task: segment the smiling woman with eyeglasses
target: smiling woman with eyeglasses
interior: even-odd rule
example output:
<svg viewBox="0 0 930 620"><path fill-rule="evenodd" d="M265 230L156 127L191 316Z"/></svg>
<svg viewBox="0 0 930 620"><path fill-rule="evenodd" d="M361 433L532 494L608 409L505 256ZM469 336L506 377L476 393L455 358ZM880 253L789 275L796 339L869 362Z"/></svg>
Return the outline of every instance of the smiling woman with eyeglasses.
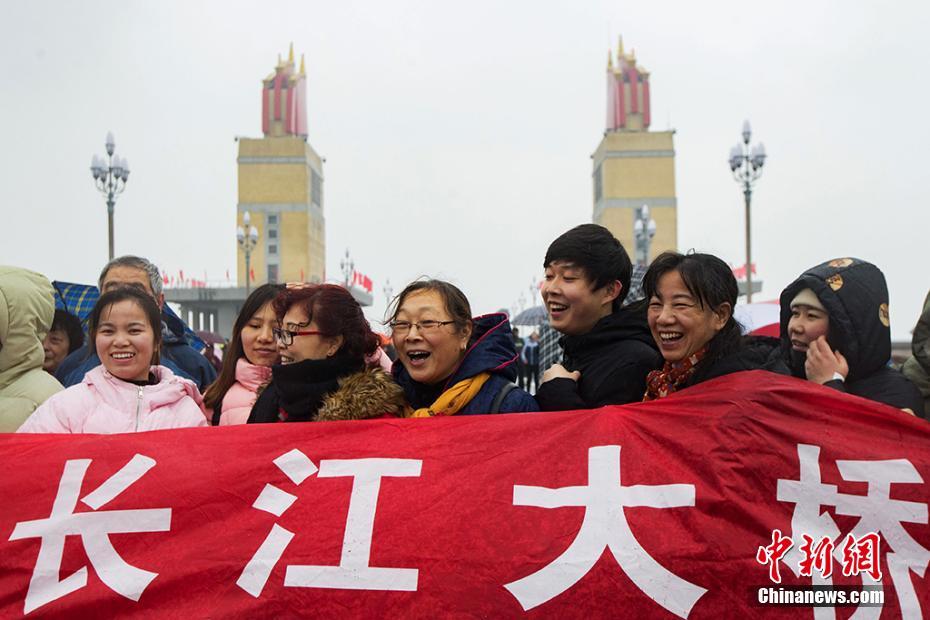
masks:
<svg viewBox="0 0 930 620"><path fill-rule="evenodd" d="M365 359L377 351L381 339L371 331L359 305L347 290L340 286L327 284L317 285L291 284L274 299L273 307L279 324L272 330L282 362L272 367L271 380L256 402L248 419L248 423L359 419L401 414L403 407L403 393L391 377L378 366L370 369Z"/></svg>
<svg viewBox="0 0 930 620"><path fill-rule="evenodd" d="M450 283L438 280L422 280L410 283L396 299L391 320L392 338L400 363L395 363L393 373L396 380L403 388L409 404L405 416L419 417L525 411L537 411L538 407L531 395L513 385L516 374L516 354L507 317L503 314L492 314L472 319L468 300L460 290Z"/></svg>

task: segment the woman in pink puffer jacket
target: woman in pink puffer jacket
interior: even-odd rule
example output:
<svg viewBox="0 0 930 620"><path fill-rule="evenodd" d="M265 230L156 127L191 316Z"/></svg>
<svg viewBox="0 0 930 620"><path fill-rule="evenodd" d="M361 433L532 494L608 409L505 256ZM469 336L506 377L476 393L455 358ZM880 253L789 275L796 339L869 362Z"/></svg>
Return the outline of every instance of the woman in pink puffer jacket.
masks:
<svg viewBox="0 0 930 620"><path fill-rule="evenodd" d="M105 434L134 432L208 425L201 407L202 400L196 385L192 381L176 376L165 366L152 366L151 371L158 381L151 385L140 385L117 378L101 365L86 373L83 382L50 397L16 432L45 433L94 433Z"/></svg>
<svg viewBox="0 0 930 620"><path fill-rule="evenodd" d="M255 289L246 300L234 325L231 341L226 347L223 358L223 367L215 382L205 390L204 402L207 413L213 425L245 424L260 388L269 382L271 375L271 366L279 361L277 343L273 334L276 318L271 302L284 287L283 285L265 284Z"/></svg>
<svg viewBox="0 0 930 620"><path fill-rule="evenodd" d="M132 288L122 288L106 293L100 297L90 317L90 349L99 356L102 364L87 373L82 382L54 395L43 403L17 431L26 433L123 433L207 425L200 394L194 382L174 375L168 368L157 365L161 334L160 310L154 300L145 293Z"/></svg>

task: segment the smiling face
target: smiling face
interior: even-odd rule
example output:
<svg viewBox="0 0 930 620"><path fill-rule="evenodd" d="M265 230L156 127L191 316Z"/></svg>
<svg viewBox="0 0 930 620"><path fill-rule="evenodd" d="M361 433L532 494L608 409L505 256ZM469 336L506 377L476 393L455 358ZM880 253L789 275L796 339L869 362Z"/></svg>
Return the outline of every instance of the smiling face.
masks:
<svg viewBox="0 0 930 620"><path fill-rule="evenodd" d="M672 270L662 275L658 280L655 293L651 298L648 309L648 323L653 336L665 360L669 362L676 362L685 359L706 345L725 325L732 311L727 301L715 310L702 306L699 300L689 291L677 270Z"/></svg>
<svg viewBox="0 0 930 620"><path fill-rule="evenodd" d="M826 311L803 304L796 304L791 307L791 317L788 323L788 332L793 351L806 352L811 342L822 336L826 336L829 330L829 317Z"/></svg>
<svg viewBox="0 0 930 620"><path fill-rule="evenodd" d="M100 322L94 334L96 351L103 365L112 375L127 381L135 380L140 381L147 379L155 351L155 334L142 307L132 300L122 300L102 310Z"/></svg>
<svg viewBox="0 0 930 620"><path fill-rule="evenodd" d="M58 367L68 354L70 346L70 340L66 331L62 329L56 329L48 332L43 342L44 357L43 370L53 374Z"/></svg>
<svg viewBox="0 0 930 620"><path fill-rule="evenodd" d="M273 333L273 329L277 323L271 301L262 306L248 321L241 331L240 336L244 354L249 363L259 366L270 366L278 362L279 356L278 348Z"/></svg>
<svg viewBox="0 0 930 620"><path fill-rule="evenodd" d="M295 335L290 345L285 345L279 340L277 344L282 364L295 363L306 360L321 360L336 355L342 343L342 336L328 337L318 334L312 335ZM321 331L315 321L311 322L307 313L301 304L293 304L286 312L281 322L281 328L290 332Z"/></svg>
<svg viewBox="0 0 930 620"><path fill-rule="evenodd" d="M445 324L424 332L414 324L405 332L393 331L392 340L399 358L413 380L428 385L434 385L448 378L458 365L464 356L471 333L471 324L462 329L454 324ZM395 322L419 323L425 321L448 321L452 320L442 296L438 291L426 289L412 293L405 297L394 318Z"/></svg>
<svg viewBox="0 0 930 620"><path fill-rule="evenodd" d="M545 280L541 288L541 296L549 314L551 326L559 332L569 335L581 335L590 331L600 319L611 314L613 301L620 293L621 285L618 280L592 291L592 284L582 269L567 261L553 261L545 269Z"/></svg>

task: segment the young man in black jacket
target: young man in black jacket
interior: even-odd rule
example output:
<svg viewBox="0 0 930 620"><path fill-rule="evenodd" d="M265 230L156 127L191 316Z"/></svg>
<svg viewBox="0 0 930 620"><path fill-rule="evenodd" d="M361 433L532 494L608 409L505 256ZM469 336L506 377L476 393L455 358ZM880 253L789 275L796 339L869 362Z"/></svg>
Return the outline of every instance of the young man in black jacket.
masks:
<svg viewBox="0 0 930 620"><path fill-rule="evenodd" d="M604 227L594 224L582 224L561 235L549 246L544 260L545 280L541 292L553 328L562 334L563 362L553 365L544 372L536 397L542 410L590 409L610 404L621 404L641 401L645 390L646 374L662 365L662 358L650 333L646 319L646 303L640 302L621 308L630 285L632 263L621 243Z"/></svg>

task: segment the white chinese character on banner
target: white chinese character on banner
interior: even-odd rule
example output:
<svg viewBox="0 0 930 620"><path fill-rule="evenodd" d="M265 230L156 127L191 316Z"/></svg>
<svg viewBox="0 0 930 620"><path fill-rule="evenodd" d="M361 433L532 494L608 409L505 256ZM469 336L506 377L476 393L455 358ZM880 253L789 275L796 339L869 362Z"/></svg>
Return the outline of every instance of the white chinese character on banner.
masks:
<svg viewBox="0 0 930 620"><path fill-rule="evenodd" d="M336 566L294 565L287 566L284 583L288 587L304 587L394 591L417 591L418 570L406 568L385 568L369 566L374 520L382 477L416 477L420 475L422 461L411 459L371 458L344 460L322 460L318 469L302 451L294 449L272 461L298 486L315 472L320 477L354 477L350 498L340 564ZM271 530L244 569L237 582L238 586L256 598L260 595L273 569L295 534L275 523ZM279 517L293 504L297 497L267 483L252 506Z"/></svg>
<svg viewBox="0 0 930 620"><path fill-rule="evenodd" d="M141 478L156 462L148 457L136 454L128 463L80 501L95 511L74 513L86 471L91 463L90 459L67 460L49 518L17 523L9 540L41 538L40 548L25 600L25 614L86 586L88 577L87 567L82 567L65 579L59 580L66 535L80 535L86 555L102 582L112 590L131 600L138 601L145 589L158 574L137 568L125 562L115 550L109 539L110 534L169 531L170 527L171 508L103 511L99 510Z"/></svg>
<svg viewBox="0 0 930 620"><path fill-rule="evenodd" d="M890 550L885 556L903 619L922 618L922 612L910 575L911 571L922 578L930 562L930 552L918 544L903 527L902 523L928 524L928 509L926 503L890 499L891 483L918 484L924 481L911 462L904 459L865 461L841 460L835 461L841 475L847 481L868 483L867 495L840 494L836 485L822 484L819 458L821 447L813 445L797 444L800 471L799 480L778 479L777 500L795 504L791 525L792 533L804 533L816 539L826 535L835 541L841 533L832 517L826 512L821 513L823 506L834 506L837 514L861 517L850 533L857 538L871 532L879 533ZM858 608L853 617L857 620L879 618L882 606ZM797 576L799 551L793 549L782 559ZM835 618L833 608L814 608L814 616L819 620ZM824 578L814 573L813 585L832 585L832 578ZM882 585L867 573L862 573L863 586ZM834 557L843 560L841 544L837 542Z"/></svg>
<svg viewBox="0 0 930 620"><path fill-rule="evenodd" d="M562 554L546 566L532 574L504 586L515 596L525 610L529 610L565 592L591 570L606 548L610 550L620 567L640 590L668 611L686 619L693 606L707 590L680 578L667 570L649 555L634 536L627 521L624 509L636 507L665 508L695 506L695 486L687 484L621 486L620 445L591 447L588 454L588 486L551 488L514 485L514 505L553 508L568 506L584 506L585 512L581 526L574 540Z"/></svg>

